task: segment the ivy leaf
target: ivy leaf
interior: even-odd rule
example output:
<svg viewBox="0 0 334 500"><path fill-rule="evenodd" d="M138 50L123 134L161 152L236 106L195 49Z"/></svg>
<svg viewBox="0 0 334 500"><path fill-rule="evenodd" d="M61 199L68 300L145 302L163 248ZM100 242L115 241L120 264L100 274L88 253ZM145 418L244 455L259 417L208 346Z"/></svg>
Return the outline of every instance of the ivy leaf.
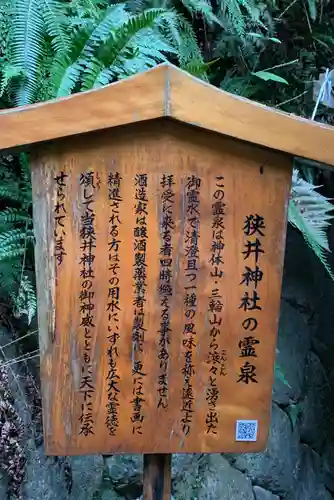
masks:
<svg viewBox="0 0 334 500"><path fill-rule="evenodd" d="M265 81L270 81L268 80L274 81L279 83L283 83L287 85L289 85L289 83L283 78L273 73L266 71L258 71L256 72L252 72L251 74Z"/></svg>

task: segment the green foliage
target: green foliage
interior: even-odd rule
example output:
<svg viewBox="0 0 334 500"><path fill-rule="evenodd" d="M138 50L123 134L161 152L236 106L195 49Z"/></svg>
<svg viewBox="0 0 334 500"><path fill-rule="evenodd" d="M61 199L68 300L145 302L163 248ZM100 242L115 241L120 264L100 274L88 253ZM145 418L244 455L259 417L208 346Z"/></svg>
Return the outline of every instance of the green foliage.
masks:
<svg viewBox="0 0 334 500"><path fill-rule="evenodd" d="M35 289L32 283L26 275L22 275L17 292L15 289L12 294L12 298L14 306L14 317L21 317L22 315L26 315L28 320L28 324L30 324L36 312L37 308L37 303Z"/></svg>
<svg viewBox="0 0 334 500"><path fill-rule="evenodd" d="M0 56L0 60L4 59L7 53L8 49L8 35L9 33L11 20L10 1L5 1L0 2Z"/></svg>
<svg viewBox="0 0 334 500"><path fill-rule="evenodd" d="M292 225L301 231L307 243L313 250L325 267L332 279L334 279L334 275L327 261L326 252L330 252L329 251L326 229L330 226L330 222L334 217L330 212L334 210L334 206L330 203L328 198L315 191L316 187L302 178L297 169L294 168L292 182L291 199L289 205L289 220Z"/></svg>
<svg viewBox="0 0 334 500"><path fill-rule="evenodd" d="M0 166L0 194L2 210L0 207L0 294L10 302L16 316L26 315L29 323L30 323L36 311L36 297L34 285L30 278L33 268L33 235L31 209L31 200L30 179L27 158L21 154L21 162L11 157L4 158Z"/></svg>
<svg viewBox="0 0 334 500"><path fill-rule="evenodd" d="M2 29L0 36L0 96L5 100L3 105L23 105L98 87L147 69L167 60L178 61L180 66L198 76L205 78L208 65L205 65L191 24L182 13L173 8L162 6L133 11L127 3L111 4L107 1L85 0L13 0L0 5L0 25ZM4 161L0 166L0 292L11 301L15 316L25 314L30 322L36 310L36 297L34 285L30 279L33 259L33 243L29 165L25 156L19 161L12 159ZM210 4L204 0L200 0L199 11L204 13L211 22L215 20ZM188 9L195 11L194 0L188 0Z"/></svg>
<svg viewBox="0 0 334 500"><path fill-rule="evenodd" d="M43 55L44 22L40 6L40 0L15 0L13 8L13 22L10 34L11 54L11 65L24 74L25 78L19 79L15 86L14 101L16 105L23 105L29 103L34 102L38 89L38 81L36 77L38 70L39 63Z"/></svg>
<svg viewBox="0 0 334 500"><path fill-rule="evenodd" d="M280 83L288 84L287 80L271 72L262 70L263 71L252 72L252 76L253 75L262 80L267 81L272 81Z"/></svg>
<svg viewBox="0 0 334 500"><path fill-rule="evenodd" d="M42 10L42 15L45 27L45 29L51 40L51 44L56 54L57 53L64 53L69 50L71 43L71 39L65 23L66 15L66 4L57 0L39 0L40 7Z"/></svg>
<svg viewBox="0 0 334 500"><path fill-rule="evenodd" d="M248 25L252 23L256 24L257 18L257 11L252 1L246 0L221 0L219 7L219 10L223 18L229 20L231 25L234 26L235 33L240 37L244 39Z"/></svg>
<svg viewBox="0 0 334 500"><path fill-rule="evenodd" d="M126 11L124 5L119 5L108 8L103 14L98 24L92 29L79 30L70 51L59 58L52 69L52 78L55 84L55 93L57 97L70 94L74 90L87 90L105 85L112 81L146 70L160 62L167 61L165 54L177 53L176 48L166 39L158 28L166 16L170 17L171 13L161 9L149 9L141 14L131 15Z"/></svg>
<svg viewBox="0 0 334 500"><path fill-rule="evenodd" d="M9 31L9 56L1 68L1 78L0 95L7 94L14 105L23 105L50 98L65 96L71 93L99 87L150 68L162 62L176 59L181 67L199 76L206 77L206 70L191 23L179 12L171 7L147 8L140 12L131 11L130 7L125 3L111 5L101 2L78 0L68 3L57 0L14 0L12 25ZM204 11L210 20L216 19L205 0L200 0L200 12ZM194 9L193 0L189 1L189 9Z"/></svg>

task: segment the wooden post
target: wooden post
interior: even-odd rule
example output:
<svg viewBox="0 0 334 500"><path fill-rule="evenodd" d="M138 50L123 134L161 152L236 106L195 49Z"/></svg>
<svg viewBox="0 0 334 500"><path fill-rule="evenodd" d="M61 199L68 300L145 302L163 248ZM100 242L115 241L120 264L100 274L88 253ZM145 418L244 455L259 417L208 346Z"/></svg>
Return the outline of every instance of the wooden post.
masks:
<svg viewBox="0 0 334 500"><path fill-rule="evenodd" d="M144 468L143 491L143 500L171 500L171 464L172 454L144 454Z"/></svg>

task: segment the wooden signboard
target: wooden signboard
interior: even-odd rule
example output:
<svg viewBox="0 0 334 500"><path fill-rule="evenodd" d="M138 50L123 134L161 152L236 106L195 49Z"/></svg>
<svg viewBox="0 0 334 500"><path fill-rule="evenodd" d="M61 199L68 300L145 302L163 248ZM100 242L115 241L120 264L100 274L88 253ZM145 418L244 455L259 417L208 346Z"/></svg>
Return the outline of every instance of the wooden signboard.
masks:
<svg viewBox="0 0 334 500"><path fill-rule="evenodd" d="M265 447L270 417L270 408L286 222L286 205L291 175L289 161L280 154L244 144L183 125L158 121L73 139L66 139L44 148L33 162L33 173L36 250L39 280L41 327L49 332L47 342L42 346L46 445L49 452L65 455L117 451L143 453L207 452L257 450ZM158 421L159 429L152 435Z"/></svg>
<svg viewBox="0 0 334 500"><path fill-rule="evenodd" d="M148 72L95 91L52 102L0 114L0 149L28 145L32 151L32 169L45 445L47 454L67 455L97 453L255 452L265 449L268 436L288 204L293 154L329 163L332 158L333 129L284 114L225 93L203 83L170 66L165 64Z"/></svg>

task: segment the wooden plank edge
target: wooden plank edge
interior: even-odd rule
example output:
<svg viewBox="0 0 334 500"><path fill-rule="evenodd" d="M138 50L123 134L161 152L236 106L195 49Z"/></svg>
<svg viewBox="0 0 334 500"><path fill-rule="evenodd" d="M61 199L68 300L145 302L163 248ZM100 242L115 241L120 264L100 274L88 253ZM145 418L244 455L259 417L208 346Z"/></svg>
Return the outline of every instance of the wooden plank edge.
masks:
<svg viewBox="0 0 334 500"><path fill-rule="evenodd" d="M166 117L224 135L303 158L307 158L324 164L329 168L334 168L333 160L334 127L322 124L280 111L235 95L230 94L196 78L168 63L164 63L144 72L107 86L56 100L8 110L0 112L0 151L31 145L47 141L138 122Z"/></svg>
<svg viewBox="0 0 334 500"><path fill-rule="evenodd" d="M0 151L20 148L39 143L138 122L159 118L165 115L167 65L160 65L150 70L111 84L104 87L42 103L11 109L0 112Z"/></svg>
<svg viewBox="0 0 334 500"><path fill-rule="evenodd" d="M313 160L321 163L328 168L334 168L334 127L316 122L277 110L256 102L225 92L178 69L170 68L170 85L171 103L169 116L181 122L244 141L286 153L292 156Z"/></svg>

